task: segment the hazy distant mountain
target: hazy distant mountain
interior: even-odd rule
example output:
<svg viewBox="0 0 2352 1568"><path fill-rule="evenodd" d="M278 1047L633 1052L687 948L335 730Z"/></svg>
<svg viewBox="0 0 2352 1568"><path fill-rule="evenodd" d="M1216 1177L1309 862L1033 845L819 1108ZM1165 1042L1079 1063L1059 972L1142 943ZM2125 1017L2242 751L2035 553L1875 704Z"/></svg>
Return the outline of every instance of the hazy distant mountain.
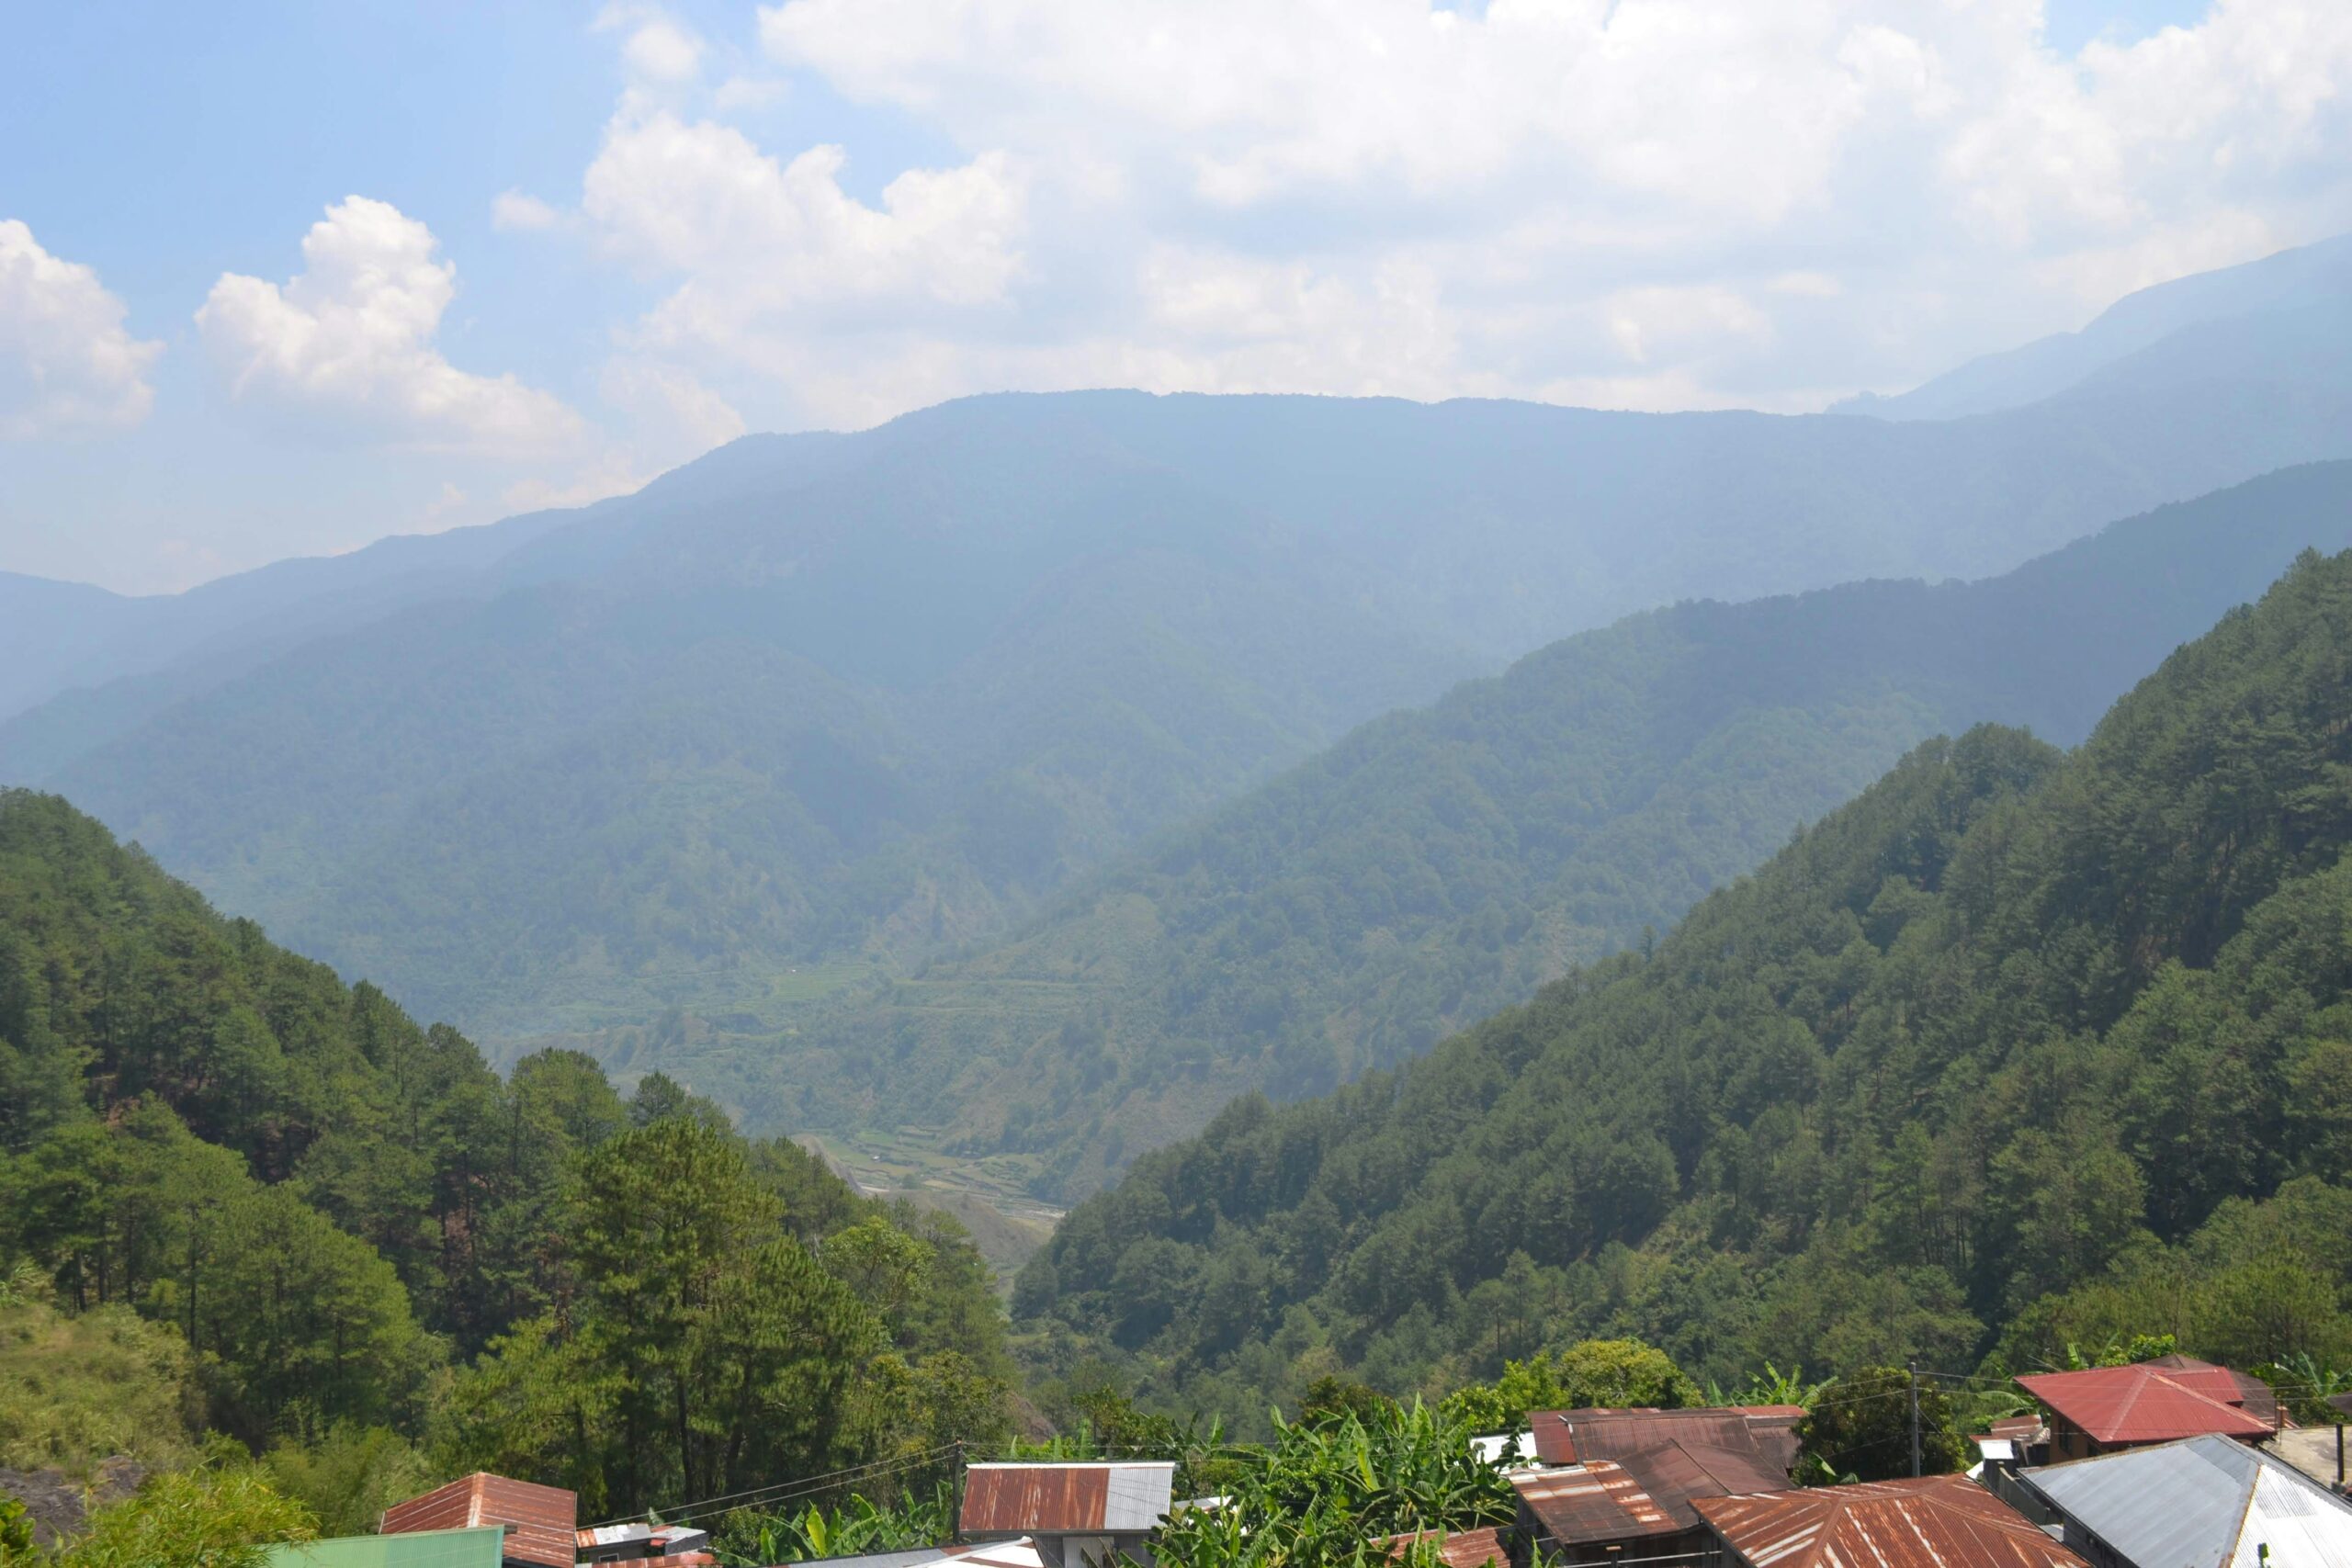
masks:
<svg viewBox="0 0 2352 1568"><path fill-rule="evenodd" d="M2316 455L2352 455L2352 408L2325 385L2284 391L2260 363L2230 388L2161 382L1945 425L1751 414L1622 415L1510 403L1078 394L970 399L848 437L752 437L596 508L260 572L184 597L228 629L142 675L62 695L0 728L0 777L59 786L224 904L424 1010L496 1036L644 1021L673 1007L743 1030L787 1026L818 979L808 964L888 965L1008 930L1075 877L1308 756L1358 722L1569 632L1690 596L1753 597L1869 576L1984 576L2053 547L2103 520Z"/></svg>
<svg viewBox="0 0 2352 1568"><path fill-rule="evenodd" d="M2160 361L2171 375L2210 378L2245 369L2222 363L2233 346L2251 339L2295 338L2298 322L2305 328L2290 356L2340 387L2352 376L2352 333L2346 332L2346 312L2352 312L2352 234L2280 253L2252 263L2176 279L2127 295L2079 332L2053 334L2018 348L1978 357L1905 393L1886 397L1865 394L1833 406L1832 412L1864 414L1886 420L1943 420L2012 409L2064 392L2104 372L2117 381L2120 364L2178 337Z"/></svg>
<svg viewBox="0 0 2352 1568"><path fill-rule="evenodd" d="M1747 604L1687 604L1563 641L1424 710L1373 722L1310 762L1160 843L1014 938L845 998L773 1044L715 1038L662 1058L771 1121L819 1128L895 1122L940 1129L956 1147L1034 1155L1047 1196L1082 1192L1121 1157L1200 1128L1235 1093L1306 1094L1424 1052L1445 1033L1523 998L1564 969L1668 927L1699 897L1756 864L1924 739L1997 717L2072 745L2113 699L2179 642L2259 592L2305 547L2352 547L2352 462L2295 469L2118 525L1999 579L1961 586L1876 581Z"/></svg>

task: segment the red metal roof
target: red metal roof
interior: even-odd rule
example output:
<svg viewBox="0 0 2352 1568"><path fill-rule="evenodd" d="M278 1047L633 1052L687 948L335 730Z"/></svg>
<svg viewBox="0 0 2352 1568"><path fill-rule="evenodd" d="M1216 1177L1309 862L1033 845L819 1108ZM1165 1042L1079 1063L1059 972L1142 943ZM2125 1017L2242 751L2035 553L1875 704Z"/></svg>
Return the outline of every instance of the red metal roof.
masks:
<svg viewBox="0 0 2352 1568"><path fill-rule="evenodd" d="M1965 1476L1951 1475L1697 1500L1695 1507L1736 1558L1752 1568L2086 1568L2082 1559Z"/></svg>
<svg viewBox="0 0 2352 1568"><path fill-rule="evenodd" d="M2202 1391L2199 1387L2238 1393L2225 1368L2168 1369L2145 1364L2024 1376L2016 1381L2035 1399L2101 1443L2152 1443L2214 1433L2244 1438L2269 1436L2276 1427L2228 1400Z"/></svg>
<svg viewBox="0 0 2352 1568"><path fill-rule="evenodd" d="M503 1545L503 1561L545 1568L574 1568L576 1546L576 1496L570 1491L477 1472L386 1510L379 1532L391 1534L499 1525L513 1526Z"/></svg>
<svg viewBox="0 0 2352 1568"><path fill-rule="evenodd" d="M1409 1547L1423 1540L1441 1540L1440 1556L1449 1568L1485 1568L1487 1563L1505 1564L1510 1559L1501 1540L1501 1530L1494 1526L1456 1531L1430 1530L1392 1537L1375 1544L1385 1546L1390 1558L1401 1557Z"/></svg>

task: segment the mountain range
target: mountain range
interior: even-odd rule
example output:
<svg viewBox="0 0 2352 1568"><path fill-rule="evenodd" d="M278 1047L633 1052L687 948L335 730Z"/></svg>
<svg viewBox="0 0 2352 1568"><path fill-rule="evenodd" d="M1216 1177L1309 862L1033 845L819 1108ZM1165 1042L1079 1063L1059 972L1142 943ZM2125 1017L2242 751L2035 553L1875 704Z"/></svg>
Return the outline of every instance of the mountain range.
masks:
<svg viewBox="0 0 2352 1568"><path fill-rule="evenodd" d="M2050 645L2064 674L1977 659L1986 591L1878 585L1760 608L1667 604L1793 594L1864 578L1985 578L2121 516L2308 459L2352 457L2352 390L2319 285L2288 331L2231 285L2167 286L2158 333L1959 419L1612 414L1522 404L1087 393L969 399L853 435L751 436L616 501L253 572L168 599L127 600L79 586L0 578L0 778L56 788L288 943L503 1045L576 1037L635 1070L673 1061L770 1125L921 1125L965 1149L1017 1151L1039 1191L1081 1192L1136 1149L1193 1130L1229 1089L1307 1093L1411 1052L1572 963L1636 938L1845 796L1919 737L1984 715L2079 727L2133 671L2090 638ZM2321 534L2334 513L2298 513L2290 482L2237 556L2217 547L2111 640L2150 658ZM1426 714L1377 724L1288 777L1363 723L1630 613ZM2088 626L2098 613L2042 577L2052 615Z"/></svg>
<svg viewBox="0 0 2352 1568"><path fill-rule="evenodd" d="M1921 740L1999 717L2068 746L2168 651L2266 587L2302 549L2352 547L2352 462L2301 467L2120 523L2000 577L1973 583L1870 582L1734 604L1687 603L1561 641L1428 707L1375 719L1315 759L1102 873L1013 936L831 998L786 1036L732 1038L723 1031L673 1044L658 1058L779 1124L829 1129L899 1122L935 1130L951 1149L1030 1156L1041 1196L1082 1193L1128 1154L1200 1129L1227 1099L1254 1089L1293 1099L1409 1059L1570 968L1638 942L1858 792Z"/></svg>

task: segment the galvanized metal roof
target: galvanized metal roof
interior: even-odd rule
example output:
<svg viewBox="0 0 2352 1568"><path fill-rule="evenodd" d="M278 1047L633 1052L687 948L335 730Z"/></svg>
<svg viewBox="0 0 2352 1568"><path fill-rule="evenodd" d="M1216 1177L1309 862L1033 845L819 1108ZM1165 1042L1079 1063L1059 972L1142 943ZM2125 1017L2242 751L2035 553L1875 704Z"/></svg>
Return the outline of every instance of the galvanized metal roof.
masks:
<svg viewBox="0 0 2352 1568"><path fill-rule="evenodd" d="M264 1560L269 1568L500 1568L505 1531L499 1525L478 1528L343 1538L270 1546Z"/></svg>
<svg viewBox="0 0 2352 1568"><path fill-rule="evenodd" d="M2233 1375L2220 1367L2168 1368L2144 1364L2023 1376L2015 1381L2038 1401L2101 1443L2158 1443L2207 1433L2252 1438L2267 1437L2277 1426L2232 1401L2239 1393Z"/></svg>
<svg viewBox="0 0 2352 1568"><path fill-rule="evenodd" d="M934 1546L884 1552L855 1554L830 1558L807 1560L808 1563L823 1563L828 1568L928 1568L944 1562L952 1549ZM784 1568L806 1568L806 1564L786 1564Z"/></svg>
<svg viewBox="0 0 2352 1568"><path fill-rule="evenodd" d="M2084 1561L1967 1477L1950 1475L1696 1500L1694 1507L1739 1561L1754 1568L2086 1568Z"/></svg>
<svg viewBox="0 0 2352 1568"><path fill-rule="evenodd" d="M967 1470L960 1527L966 1533L1035 1534L1140 1533L1155 1528L1170 1511L1175 1466L1170 1462L1059 1463L976 1463Z"/></svg>
<svg viewBox="0 0 2352 1568"><path fill-rule="evenodd" d="M576 1496L571 1492L478 1472L386 1510L379 1530L387 1535L493 1525L514 1525L503 1547L503 1561L546 1568L574 1568L576 1542Z"/></svg>
<svg viewBox="0 0 2352 1568"><path fill-rule="evenodd" d="M2300 1568L2352 1568L2352 1508L2283 1461L2230 1438L2211 1435L2021 1472L2023 1482L2071 1521L2141 1568L2256 1568L2267 1545L2270 1562Z"/></svg>
<svg viewBox="0 0 2352 1568"><path fill-rule="evenodd" d="M948 1564L963 1564L969 1568L1044 1568L1041 1557L1030 1538L1022 1538L967 1546L941 1546L810 1560L805 1563L788 1564L785 1568L947 1568Z"/></svg>

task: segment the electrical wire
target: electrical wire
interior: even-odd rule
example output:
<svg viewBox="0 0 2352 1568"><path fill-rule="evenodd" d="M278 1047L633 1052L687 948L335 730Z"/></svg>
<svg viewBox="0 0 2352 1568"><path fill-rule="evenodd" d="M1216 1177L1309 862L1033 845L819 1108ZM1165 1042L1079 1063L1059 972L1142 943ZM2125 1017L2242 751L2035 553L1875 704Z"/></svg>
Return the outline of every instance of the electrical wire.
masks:
<svg viewBox="0 0 2352 1568"><path fill-rule="evenodd" d="M648 1510L669 1521L748 1505L747 1498L774 1498L777 1495L796 1495L845 1484L848 1479L876 1473L894 1472L925 1464L956 1451L960 1445L950 1443L919 1454L900 1456L763 1487L693 1500L669 1507ZM633 1515L600 1521L599 1525L628 1523L639 1516Z"/></svg>

